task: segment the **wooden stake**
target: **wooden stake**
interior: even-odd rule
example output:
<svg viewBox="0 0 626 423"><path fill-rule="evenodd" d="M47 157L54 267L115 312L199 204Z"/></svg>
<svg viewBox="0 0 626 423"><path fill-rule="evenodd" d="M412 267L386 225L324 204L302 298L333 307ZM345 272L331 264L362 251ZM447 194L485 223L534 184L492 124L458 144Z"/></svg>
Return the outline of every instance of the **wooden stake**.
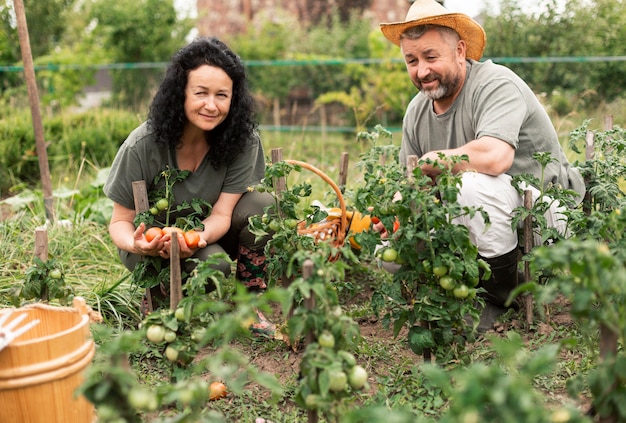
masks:
<svg viewBox="0 0 626 423"><path fill-rule="evenodd" d="M340 190L342 194L345 192L345 188L347 184L348 167L349 159L349 153L343 152L340 159L339 180L339 184Z"/></svg>
<svg viewBox="0 0 626 423"><path fill-rule="evenodd" d="M54 222L54 211L51 180L46 145L44 137L43 126L40 111L40 105L35 76L34 67L25 13L24 5L22 0L13 0L21 52L24 65L24 71L27 87L33 127L38 158L46 216L50 222Z"/></svg>
<svg viewBox="0 0 626 423"><path fill-rule="evenodd" d="M35 256L44 262L48 260L48 242L47 231L45 228L41 227L35 230Z"/></svg>
<svg viewBox="0 0 626 423"><path fill-rule="evenodd" d="M525 240L524 250L527 255L532 249L534 244L532 222L532 216L527 216L524 221L524 242ZM529 328L532 323L533 319L533 299L532 295L526 294L524 296L524 301L526 317L526 322ZM532 190L525 190L524 195L524 207L528 210L532 209L533 203L532 194ZM524 262L524 282L530 281L530 263L527 261Z"/></svg>
<svg viewBox="0 0 626 423"><path fill-rule="evenodd" d="M141 180L132 182L132 187L136 214L138 214L148 210L149 208L149 204L146 184L144 180ZM145 293L147 304L147 312L150 313L153 311L153 307L150 288L145 289Z"/></svg>
<svg viewBox="0 0 626 423"><path fill-rule="evenodd" d="M173 231L171 235L170 256L170 310L175 310L182 299L182 281L180 259L180 251L177 232Z"/></svg>

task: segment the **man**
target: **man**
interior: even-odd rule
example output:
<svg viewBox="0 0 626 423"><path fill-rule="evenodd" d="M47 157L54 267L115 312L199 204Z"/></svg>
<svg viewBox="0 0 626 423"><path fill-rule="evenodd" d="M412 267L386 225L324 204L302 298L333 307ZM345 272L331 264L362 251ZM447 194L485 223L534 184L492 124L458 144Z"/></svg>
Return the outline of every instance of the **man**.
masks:
<svg viewBox="0 0 626 423"><path fill-rule="evenodd" d="M522 199L511 183L512 175L532 174L541 179L541 165L532 157L535 152L549 152L556 161L548 165L543 175L544 184L553 183L578 192L580 201L584 193L584 182L578 171L569 164L548 115L528 85L511 71L490 61L480 62L486 42L486 36L482 27L468 16L460 13L451 13L435 0L415 0L403 22L381 24L381 29L386 38L400 47L409 76L419 92L411 101L404 116L400 161L405 164L408 155L416 155L421 159L439 160L439 154L460 156L465 154L470 160L454 165L453 172L463 172L459 202L470 207L483 207L490 216L491 225L487 228L480 216L457 222L468 227L470 238L477 247L480 255L492 266L492 278L481 285L487 292L484 297L487 305L483 311L478 330L483 332L491 328L497 317L505 311L505 303L509 294L517 285L517 270L519 257L518 238L512 227L512 210L522 205ZM547 217L557 228L564 227L558 206L553 206ZM429 165L422 165L424 174L436 176L437 169ZM540 192L535 190L535 200Z"/></svg>

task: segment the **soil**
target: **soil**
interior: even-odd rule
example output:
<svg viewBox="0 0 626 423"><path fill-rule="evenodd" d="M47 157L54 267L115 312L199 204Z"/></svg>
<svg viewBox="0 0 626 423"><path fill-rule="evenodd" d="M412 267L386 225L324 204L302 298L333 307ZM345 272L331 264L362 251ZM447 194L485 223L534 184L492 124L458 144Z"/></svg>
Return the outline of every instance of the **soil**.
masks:
<svg viewBox="0 0 626 423"><path fill-rule="evenodd" d="M412 352L406 342L406 330L401 331L398 337L394 337L391 329L384 327L381 321L372 315L357 320L362 338L366 345L375 345L387 351L393 351L393 359L373 362L373 356L368 356L369 363L362 363L362 356L357 358L369 371L369 381L372 395L377 389L376 380L382 376L386 376L403 365L415 365L423 361L423 357ZM557 332L575 325L570 316L568 300L559 297L546 311L543 320L536 317L529 331L523 310L495 325L490 334L503 337L508 331L513 330L521 334L524 341L531 351L537 348L538 344L549 342L557 343L559 337ZM304 345L292 346L285 343L283 349L271 354L263 353L255 354L254 350L246 351L251 359L251 363L260 370L276 375L282 383L297 377ZM552 386L544 393L548 403L557 406L572 402L564 387L556 389ZM372 290L368 288L360 291L359 295L350 300L355 304L363 304L364 299L369 300ZM577 407L586 414L591 408L590 398L580 398L577 402ZM467 352L485 348L486 340L482 339L467 345ZM573 358L571 351L563 350L563 360L583 360L582 356ZM279 315L275 314L272 319L280 319ZM343 307L351 307L349 302Z"/></svg>

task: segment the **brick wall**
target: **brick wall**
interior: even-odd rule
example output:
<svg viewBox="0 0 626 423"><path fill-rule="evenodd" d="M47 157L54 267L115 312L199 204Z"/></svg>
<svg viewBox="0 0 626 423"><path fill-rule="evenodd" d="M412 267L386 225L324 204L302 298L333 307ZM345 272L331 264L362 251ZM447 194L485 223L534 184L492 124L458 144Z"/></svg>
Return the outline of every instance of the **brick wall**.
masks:
<svg viewBox="0 0 626 423"><path fill-rule="evenodd" d="M249 25L262 20L269 19L281 20L287 17L303 21L307 21L305 4L307 0L197 0L198 19L197 28L200 35L216 36L228 41L229 35L244 32ZM372 4L365 17L371 18L374 26L382 22L391 22L403 20L410 5L409 0L372 0Z"/></svg>

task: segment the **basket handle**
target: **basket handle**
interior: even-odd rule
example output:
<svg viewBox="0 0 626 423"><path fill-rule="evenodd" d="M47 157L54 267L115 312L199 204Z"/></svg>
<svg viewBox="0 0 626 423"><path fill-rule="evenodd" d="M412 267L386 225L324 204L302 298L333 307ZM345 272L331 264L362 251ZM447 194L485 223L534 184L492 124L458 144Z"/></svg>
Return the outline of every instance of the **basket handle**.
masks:
<svg viewBox="0 0 626 423"><path fill-rule="evenodd" d="M334 182L334 181L318 168L308 163L296 160L285 160L285 162L290 164L299 166L311 171L321 177L325 182L329 184L334 191L338 198L341 212L340 221L340 233L337 235L342 245L346 234L347 225L346 204L340 189Z"/></svg>

